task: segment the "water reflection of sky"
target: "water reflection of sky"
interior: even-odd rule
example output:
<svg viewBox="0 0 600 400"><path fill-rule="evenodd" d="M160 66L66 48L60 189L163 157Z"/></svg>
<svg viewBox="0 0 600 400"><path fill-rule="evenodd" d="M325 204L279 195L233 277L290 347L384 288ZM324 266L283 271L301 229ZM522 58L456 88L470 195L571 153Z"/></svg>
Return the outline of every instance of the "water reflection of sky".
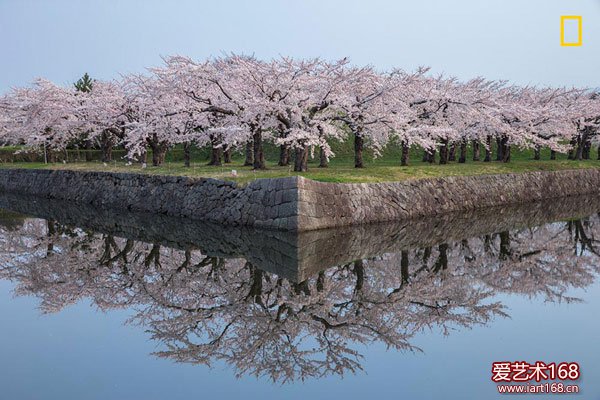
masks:
<svg viewBox="0 0 600 400"><path fill-rule="evenodd" d="M583 399L600 399L600 383L594 378L600 376L598 338L600 323L595 316L600 302L600 283L598 279L581 289L568 288L563 295L579 298L584 301L571 303L548 301L545 295L510 294L503 290L484 300L486 304L500 301L509 317L495 316L488 323L456 328L444 336L437 325L419 332L410 339L410 344L423 350L419 352L388 350L380 341L350 346L364 356L360 363L363 371L341 377L334 375L283 384L273 383L268 379L244 375L237 379L235 368L217 360L211 368L175 362L151 355L162 348L142 326L127 325L126 321L137 313L129 308L101 312L86 299L65 307L59 312L41 315L39 308L40 299L35 296L14 296L15 282L0 280L0 314L2 318L0 349L0 397L10 399L123 399L258 398L401 398L420 399L443 398L451 399L500 397L490 379L491 362L505 360L534 362L538 360L549 362L576 361L581 365L582 378L579 382L582 393L574 398ZM522 228L511 237L515 247L527 254L529 233ZM583 224L589 234L600 228L597 216L592 222ZM562 255L549 253L538 258L544 262L552 259L563 260ZM547 235L546 229L531 233L532 244L539 245L535 233ZM69 253L64 240L56 249L61 255ZM377 282L378 269L370 269L367 278ZM480 276L486 277L486 268L495 271L498 266L491 261ZM567 222L546 225L552 232ZM29 262L31 257L15 258L16 264ZM388 257L380 265L400 260ZM450 262L458 259L449 251ZM453 220L450 225L455 228L461 224ZM43 251L38 252L37 257L43 257ZM568 250L559 246L556 251ZM358 243L367 243L364 237Z"/></svg>
<svg viewBox="0 0 600 400"><path fill-rule="evenodd" d="M137 327L122 325L129 315L128 311L97 312L87 304L76 304L57 314L40 316L35 298L13 298L10 283L0 282L0 314L3 320L0 369L3 399L181 399L218 397L223 399L254 398L316 399L333 397L350 399L367 397L426 399L494 398L495 389L490 379L491 362L505 360L578 361L582 367L581 392L577 399L600 399L599 364L600 350L597 344L600 321L596 316L600 298L600 284L598 280L592 287L571 293L586 299L584 304L555 304L526 299L515 295L500 297L508 307L511 319L498 318L486 327L479 326L441 337L437 332L418 334L414 344L424 349L424 353L400 353L386 350L383 345L361 346L365 357L363 366L366 373L284 385L277 385L250 377L235 378L231 370L221 364L211 369L200 366L177 364L149 355L157 346Z"/></svg>

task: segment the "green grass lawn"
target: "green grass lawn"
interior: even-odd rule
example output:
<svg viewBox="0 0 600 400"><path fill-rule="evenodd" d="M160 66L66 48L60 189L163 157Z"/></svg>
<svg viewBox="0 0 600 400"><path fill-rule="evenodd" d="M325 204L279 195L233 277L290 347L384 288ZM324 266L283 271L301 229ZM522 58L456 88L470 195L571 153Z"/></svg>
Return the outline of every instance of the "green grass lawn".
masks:
<svg viewBox="0 0 600 400"><path fill-rule="evenodd" d="M550 160L550 150L542 149L541 160L537 161L533 159L533 150L512 149L512 161L508 163L494 162L473 162L470 147L466 164L451 162L446 165L430 164L421 162L423 151L417 148L411 150L409 166L404 167L400 166L400 147L393 144L386 147L380 157L374 158L369 150L364 150L365 168L361 169L354 168L353 143L347 142L332 142L332 148L336 155L330 162L329 168L318 168L318 159L310 160L308 173L293 173L293 166L281 167L276 165L279 149L271 143L264 144L268 170L264 171L254 171L249 167L243 167L243 155L239 153L234 154L232 163L218 167L207 166L209 151L204 148L193 148L192 153L192 166L188 168L183 167L183 151L180 146L170 150L167 154L165 165L158 167L149 166L143 170L138 163L127 167L122 159L125 153L122 149L114 150L113 155L116 160L106 165L98 161L84 162L72 161L85 157L74 150L69 150L69 163L46 164L39 162L0 162L0 168L23 168L66 169L92 171L129 172L168 175L183 175L197 177L209 177L245 183L255 179L301 175L318 181L337 182L384 182L447 176L513 173L544 170L548 171L587 168L600 168L596 149L591 156L592 160L578 161L567 160L567 155L557 154L557 160ZM3 147L0 151L11 152L18 148ZM237 177L232 177L232 170L237 170ZM151 153L147 159L151 161Z"/></svg>
<svg viewBox="0 0 600 400"><path fill-rule="evenodd" d="M515 173L544 170L548 171L583 168L600 168L600 160L573 161L562 158L552 161L547 158L537 161L524 154L515 154L511 163L491 162L487 163L469 161L464 164L453 162L446 165L429 164L421 162L420 157L413 157L408 167L399 166L398 158L386 157L368 160L364 169L354 169L352 157L339 157L331 160L329 168L319 168L316 161L309 164L309 171L304 173L294 173L292 167L281 167L272 162L267 163L268 170L262 171L254 171L249 167L242 166L244 159L235 156L233 162L219 167L207 166L205 160L193 162L191 168L185 168L182 161L167 161L163 166L142 168L138 163L127 167L124 162L114 161L105 165L100 162L82 162L46 164L42 163L1 163L0 168L21 168L66 169L88 171L131 172L166 175L183 175L197 177L209 177L245 183L258 178L268 178L301 175L318 181L337 182L380 182L397 181L445 176ZM232 170L237 170L237 177L232 177Z"/></svg>

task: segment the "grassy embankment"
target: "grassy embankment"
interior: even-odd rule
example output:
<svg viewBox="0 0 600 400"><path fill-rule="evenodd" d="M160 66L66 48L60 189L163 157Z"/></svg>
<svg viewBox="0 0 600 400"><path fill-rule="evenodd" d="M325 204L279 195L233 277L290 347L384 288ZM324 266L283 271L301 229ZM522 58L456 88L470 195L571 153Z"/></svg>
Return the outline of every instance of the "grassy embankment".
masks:
<svg viewBox="0 0 600 400"><path fill-rule="evenodd" d="M218 167L206 166L208 152L201 150L195 151L191 168L184 168L179 149L172 150L164 165L159 167L148 166L145 170L138 164L127 166L124 161L114 161L105 165L98 161L45 164L41 162L17 162L0 164L0 168L22 168L67 169L89 171L131 172L168 175L183 175L197 177L211 177L244 183L259 178L265 178L301 175L314 180L332 182L380 182L448 176L513 173L544 170L549 171L583 168L600 168L595 151L592 160L577 161L567 160L565 155L559 154L556 160L550 160L549 151L542 151L542 160L533 160L533 151L512 150L512 160L508 163L494 162L473 162L471 153L465 164L451 162L446 165L429 164L421 162L422 152L415 149L411 154L410 165L405 167L400 166L400 150L396 147L390 146L380 158L376 159L365 153L365 169L354 169L352 150L346 144L335 147L337 156L331 160L329 168L318 168L318 159L310 160L308 173L293 173L293 166L283 167L275 165L278 158L277 149L267 145L267 171L254 171L249 167L242 166L243 158L241 154L235 154L232 163ZM232 170L237 170L237 177L232 177Z"/></svg>

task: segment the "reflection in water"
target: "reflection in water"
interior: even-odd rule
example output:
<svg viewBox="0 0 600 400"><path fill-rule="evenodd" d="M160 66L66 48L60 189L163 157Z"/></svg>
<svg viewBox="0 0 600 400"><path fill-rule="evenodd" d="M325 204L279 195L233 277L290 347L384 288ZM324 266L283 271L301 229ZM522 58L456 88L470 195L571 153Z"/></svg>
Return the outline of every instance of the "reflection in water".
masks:
<svg viewBox="0 0 600 400"><path fill-rule="evenodd" d="M290 233L227 228L162 217L101 211L63 203L4 195L0 200L1 207L15 211L0 213L0 278L15 281L17 294L39 296L43 312L55 312L83 298L90 298L100 309L131 308L136 310L131 322L145 328L162 347L156 355L181 362L211 365L218 359L234 366L238 375L252 374L283 382L361 370L361 357L356 344L382 343L395 350L417 350L410 341L418 333L431 328L447 333L452 329L467 328L490 321L493 317L507 315L496 294L515 293L554 302L570 302L579 300L565 295L567 289L590 286L598 270L597 238L600 234L599 204L592 198L564 199L547 204L537 204L397 223L294 234Z"/></svg>

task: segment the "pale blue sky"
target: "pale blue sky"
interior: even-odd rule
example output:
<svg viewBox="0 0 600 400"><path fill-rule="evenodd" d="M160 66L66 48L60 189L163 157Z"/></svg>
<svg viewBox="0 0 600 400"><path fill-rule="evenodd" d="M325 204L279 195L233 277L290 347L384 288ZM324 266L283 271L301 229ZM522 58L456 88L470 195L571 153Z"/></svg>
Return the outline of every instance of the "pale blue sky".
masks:
<svg viewBox="0 0 600 400"><path fill-rule="evenodd" d="M261 58L270 58L281 54L301 57L350 58L355 64L371 64L383 69L395 66L412 69L419 65L429 65L436 71L456 75L463 79L479 75L494 79L507 79L520 84L578 85L600 87L600 0L351 0L304 0L300 1L268 0L238 1L230 0L210 1L56 0L52 1L0 0L0 93L6 92L10 87L24 85L41 76L66 85L87 71L95 78L116 78L121 73L143 71L145 67L159 64L161 55L180 54L200 58L232 51L254 54ZM559 47L560 15L582 15L584 22L584 45L579 48Z"/></svg>

